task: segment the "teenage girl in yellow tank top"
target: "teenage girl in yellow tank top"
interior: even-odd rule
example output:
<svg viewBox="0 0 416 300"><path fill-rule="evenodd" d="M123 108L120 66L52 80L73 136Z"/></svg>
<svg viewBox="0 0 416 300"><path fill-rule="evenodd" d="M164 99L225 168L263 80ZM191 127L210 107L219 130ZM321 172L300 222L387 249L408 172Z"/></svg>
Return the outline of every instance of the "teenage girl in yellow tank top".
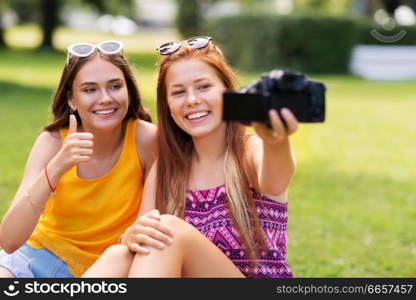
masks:
<svg viewBox="0 0 416 300"><path fill-rule="evenodd" d="M80 276L98 257L106 248L115 243L120 235L137 217L141 199L144 179L153 161L153 148L156 130L148 113L143 109L134 77L122 53L122 42L108 41L97 45L77 44L68 47L68 58L52 103L53 120L38 137L30 153L23 178L11 205L0 225L0 245L2 249L0 256L0 277L63 277Z"/></svg>

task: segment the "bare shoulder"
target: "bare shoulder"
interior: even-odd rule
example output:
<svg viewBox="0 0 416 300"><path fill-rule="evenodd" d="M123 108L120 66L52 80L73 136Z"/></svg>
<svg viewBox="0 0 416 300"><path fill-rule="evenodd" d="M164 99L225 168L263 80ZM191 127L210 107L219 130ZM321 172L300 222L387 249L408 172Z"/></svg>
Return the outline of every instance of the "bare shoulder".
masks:
<svg viewBox="0 0 416 300"><path fill-rule="evenodd" d="M59 151L62 146L61 139L58 131L48 132L49 131L44 131L39 134L36 140L31 152L31 158L37 159L43 162L48 161Z"/></svg>
<svg viewBox="0 0 416 300"><path fill-rule="evenodd" d="M25 178L34 174L37 175L40 170L53 158L60 149L62 145L59 134L59 132L52 132L44 131L39 134L32 148L26 164L25 174L24 176Z"/></svg>
<svg viewBox="0 0 416 300"><path fill-rule="evenodd" d="M60 135L58 131L54 131L50 132L48 131L44 131L39 134L39 135L35 143L34 149L35 147L40 147L49 152L49 151L54 152L55 150L58 151L61 147L62 145Z"/></svg>
<svg viewBox="0 0 416 300"><path fill-rule="evenodd" d="M136 133L136 141L139 146L153 145L155 141L157 128L155 125L149 122L141 120L138 120L137 124Z"/></svg>
<svg viewBox="0 0 416 300"><path fill-rule="evenodd" d="M141 165L144 170L146 175L150 169L155 157L155 147L157 127L153 124L149 122L141 120L138 120L137 124L136 133L136 140L137 150Z"/></svg>

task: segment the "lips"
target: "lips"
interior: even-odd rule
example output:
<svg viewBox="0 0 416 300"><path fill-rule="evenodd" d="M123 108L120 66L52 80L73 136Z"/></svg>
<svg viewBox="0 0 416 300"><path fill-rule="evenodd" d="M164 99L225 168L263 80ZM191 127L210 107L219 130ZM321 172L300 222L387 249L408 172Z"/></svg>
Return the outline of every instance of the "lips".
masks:
<svg viewBox="0 0 416 300"><path fill-rule="evenodd" d="M192 112L185 115L185 118L192 121L193 120L197 120L201 119L205 117L209 114L209 111L200 111L198 112Z"/></svg>
<svg viewBox="0 0 416 300"><path fill-rule="evenodd" d="M114 114L117 110L116 108L112 108L110 109L106 109L94 110L93 113L97 115L104 116L108 116Z"/></svg>

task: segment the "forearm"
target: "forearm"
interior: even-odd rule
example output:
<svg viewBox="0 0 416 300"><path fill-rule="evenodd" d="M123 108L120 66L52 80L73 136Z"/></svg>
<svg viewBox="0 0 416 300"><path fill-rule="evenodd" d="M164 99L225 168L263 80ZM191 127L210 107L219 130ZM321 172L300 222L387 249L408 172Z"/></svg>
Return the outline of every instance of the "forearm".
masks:
<svg viewBox="0 0 416 300"><path fill-rule="evenodd" d="M2 220L0 227L0 245L5 251L10 253L16 250L29 238L37 224L46 204L51 192L44 170L42 170L34 180L21 187L16 195L12 205ZM61 175L52 162L48 166L48 175L51 185L55 187Z"/></svg>
<svg viewBox="0 0 416 300"><path fill-rule="evenodd" d="M278 196L286 190L290 182L295 170L295 163L293 154L291 148L289 139L286 139L284 142L278 145L273 145L263 144L263 158L261 164L259 183L262 193L269 195Z"/></svg>

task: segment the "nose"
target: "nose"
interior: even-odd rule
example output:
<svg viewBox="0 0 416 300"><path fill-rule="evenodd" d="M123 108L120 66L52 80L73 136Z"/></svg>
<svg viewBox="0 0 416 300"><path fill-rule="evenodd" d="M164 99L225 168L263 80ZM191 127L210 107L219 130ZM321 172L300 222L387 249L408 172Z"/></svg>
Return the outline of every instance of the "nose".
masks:
<svg viewBox="0 0 416 300"><path fill-rule="evenodd" d="M113 101L110 95L106 89L102 89L102 90L99 100L99 104L103 105L106 104L107 104Z"/></svg>
<svg viewBox="0 0 416 300"><path fill-rule="evenodd" d="M199 98L194 91L193 92L192 90L187 93L186 101L188 105L194 105L199 103Z"/></svg>

